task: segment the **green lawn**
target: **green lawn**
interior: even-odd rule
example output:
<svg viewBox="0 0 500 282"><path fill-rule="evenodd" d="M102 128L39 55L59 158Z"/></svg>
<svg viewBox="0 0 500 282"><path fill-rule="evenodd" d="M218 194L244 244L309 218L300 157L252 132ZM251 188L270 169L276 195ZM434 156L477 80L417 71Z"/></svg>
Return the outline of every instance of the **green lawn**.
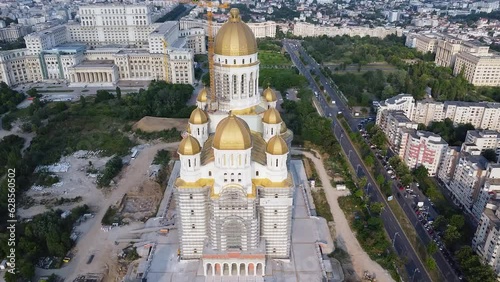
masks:
<svg viewBox="0 0 500 282"><path fill-rule="evenodd" d="M262 65L292 65L291 60L284 55L279 52L271 51L260 51L258 55L260 61Z"/></svg>

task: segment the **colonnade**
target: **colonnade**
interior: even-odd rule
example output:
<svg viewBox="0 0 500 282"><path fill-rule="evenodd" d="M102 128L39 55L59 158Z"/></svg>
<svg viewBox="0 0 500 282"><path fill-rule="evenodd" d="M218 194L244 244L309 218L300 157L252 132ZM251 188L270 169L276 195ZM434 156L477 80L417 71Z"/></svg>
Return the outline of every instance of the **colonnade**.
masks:
<svg viewBox="0 0 500 282"><path fill-rule="evenodd" d="M232 263L204 263L204 275L207 276L265 276L263 263Z"/></svg>
<svg viewBox="0 0 500 282"><path fill-rule="evenodd" d="M107 72L77 72L73 74L71 74L73 83L74 82L95 83L109 82L113 82L113 78L111 73Z"/></svg>

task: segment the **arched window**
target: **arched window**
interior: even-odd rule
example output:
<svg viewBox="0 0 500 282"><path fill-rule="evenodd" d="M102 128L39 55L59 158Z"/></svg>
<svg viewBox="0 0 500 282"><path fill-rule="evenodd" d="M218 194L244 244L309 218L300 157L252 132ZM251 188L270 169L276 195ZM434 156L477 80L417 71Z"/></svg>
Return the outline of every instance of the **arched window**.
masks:
<svg viewBox="0 0 500 282"><path fill-rule="evenodd" d="M271 135L275 134L274 133L273 128L271 128Z"/></svg>
<svg viewBox="0 0 500 282"><path fill-rule="evenodd" d="M253 97L253 91L254 93L253 86L254 88L253 81L253 73L250 73L249 86L249 91L248 89L249 95L249 97Z"/></svg>
<svg viewBox="0 0 500 282"><path fill-rule="evenodd" d="M278 167L278 159L276 159L276 167Z"/></svg>
<svg viewBox="0 0 500 282"><path fill-rule="evenodd" d="M247 94L246 87L246 74L243 74L241 77L240 88L241 86L241 95L244 97L248 96L245 94Z"/></svg>
<svg viewBox="0 0 500 282"><path fill-rule="evenodd" d="M233 62L236 66L236 59L234 59Z"/></svg>
<svg viewBox="0 0 500 282"><path fill-rule="evenodd" d="M237 98L237 93L238 93L237 89L238 87L237 80L237 76L235 75L233 75L233 98Z"/></svg>
<svg viewBox="0 0 500 282"><path fill-rule="evenodd" d="M188 166L191 167L191 161L192 160L188 159Z"/></svg>

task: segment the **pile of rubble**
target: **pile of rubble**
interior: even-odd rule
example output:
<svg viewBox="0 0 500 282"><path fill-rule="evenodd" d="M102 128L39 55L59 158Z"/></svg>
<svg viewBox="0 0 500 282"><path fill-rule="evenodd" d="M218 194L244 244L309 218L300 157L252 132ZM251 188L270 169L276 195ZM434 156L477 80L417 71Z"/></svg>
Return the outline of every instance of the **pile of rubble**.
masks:
<svg viewBox="0 0 500 282"><path fill-rule="evenodd" d="M81 159L94 158L100 157L100 156L103 151L102 150L94 151L80 150L73 153L73 156Z"/></svg>

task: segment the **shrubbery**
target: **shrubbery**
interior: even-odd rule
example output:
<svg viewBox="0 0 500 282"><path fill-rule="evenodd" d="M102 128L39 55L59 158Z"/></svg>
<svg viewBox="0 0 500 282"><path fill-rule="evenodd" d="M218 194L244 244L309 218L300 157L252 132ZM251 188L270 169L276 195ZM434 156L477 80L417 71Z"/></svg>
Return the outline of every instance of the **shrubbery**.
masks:
<svg viewBox="0 0 500 282"><path fill-rule="evenodd" d="M15 276L6 273L6 281L18 281L23 278L27 280L31 279L35 272L35 266L40 257L53 256L62 259L74 244L70 238L73 225L79 217L88 212L89 207L85 205L73 209L67 218L61 218L62 210L49 211L33 217L32 221L20 224L18 226L16 252L17 254L16 269L20 272ZM5 257L9 252L8 248L11 248L6 244L1 244L0 249L0 257ZM1 242L6 242L8 234L2 233L0 236Z"/></svg>
<svg viewBox="0 0 500 282"><path fill-rule="evenodd" d="M103 171L98 175L97 179L97 183L98 187L106 187L110 185L110 183L115 176L120 172L123 166L123 164L122 159L118 156L116 156L112 158L106 163L104 171Z"/></svg>

